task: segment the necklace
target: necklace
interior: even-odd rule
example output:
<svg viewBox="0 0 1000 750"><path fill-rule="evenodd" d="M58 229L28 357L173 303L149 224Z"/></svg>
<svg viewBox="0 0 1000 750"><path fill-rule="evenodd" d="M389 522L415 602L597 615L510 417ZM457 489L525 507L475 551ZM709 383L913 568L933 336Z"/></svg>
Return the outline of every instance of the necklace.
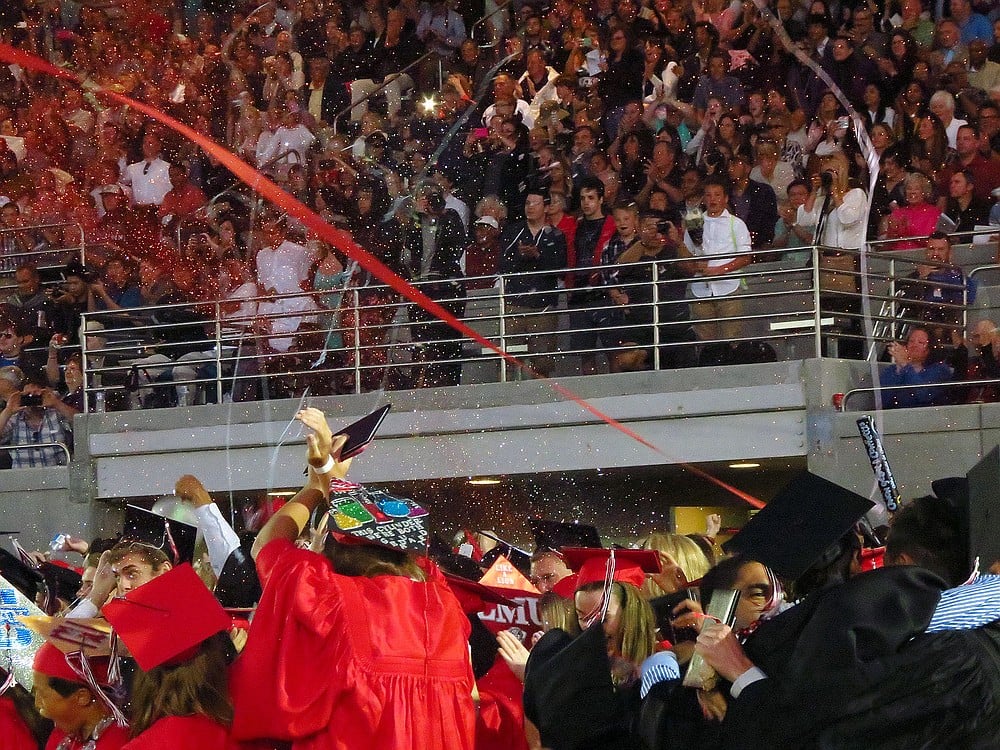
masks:
<svg viewBox="0 0 1000 750"><path fill-rule="evenodd" d="M97 742L101 736L114 721L114 717L108 716L101 720L96 724L89 737L83 744L79 746L79 750L96 750ZM73 750L75 742L75 738L71 736L67 736L57 746L56 750Z"/></svg>

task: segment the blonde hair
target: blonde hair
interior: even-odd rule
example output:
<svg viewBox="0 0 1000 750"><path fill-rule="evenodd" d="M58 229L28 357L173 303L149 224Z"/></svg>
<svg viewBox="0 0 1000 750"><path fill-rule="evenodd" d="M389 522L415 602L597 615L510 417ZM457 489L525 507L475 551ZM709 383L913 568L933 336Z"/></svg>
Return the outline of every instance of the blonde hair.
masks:
<svg viewBox="0 0 1000 750"><path fill-rule="evenodd" d="M620 605L620 644L614 644L618 649L621 657L638 666L655 651L656 637L655 617L651 607L639 590L633 584L615 581L612 586L612 594ZM603 590L603 580L583 585L577 592L590 592Z"/></svg>
<svg viewBox="0 0 1000 750"><path fill-rule="evenodd" d="M564 598L554 592L548 591L540 597L538 603L538 613L545 631L558 628L573 636L579 635L580 631L579 623L574 606L573 600Z"/></svg>
<svg viewBox="0 0 1000 750"><path fill-rule="evenodd" d="M656 551L669 556L683 572L688 581L694 581L703 577L707 573L711 566L710 562L696 542L683 535L658 532L654 532L649 535L642 544L642 548ZM662 595L663 591L652 578L647 577L642 588L643 594L650 598Z"/></svg>

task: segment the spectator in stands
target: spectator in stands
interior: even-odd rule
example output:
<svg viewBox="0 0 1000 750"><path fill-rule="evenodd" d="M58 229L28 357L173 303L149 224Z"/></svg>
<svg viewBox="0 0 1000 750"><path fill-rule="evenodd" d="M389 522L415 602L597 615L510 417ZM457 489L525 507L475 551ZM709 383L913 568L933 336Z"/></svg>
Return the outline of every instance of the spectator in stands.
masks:
<svg viewBox="0 0 1000 750"><path fill-rule="evenodd" d="M967 280L959 267L952 265L950 237L942 232L932 232L925 243L925 264L921 262L907 278L913 282L900 280L898 287L905 301L904 316L928 324L927 330L931 337L932 348L940 353L954 340L953 332L961 331L965 304L973 301L971 296L966 300Z"/></svg>
<svg viewBox="0 0 1000 750"><path fill-rule="evenodd" d="M67 446L71 439L71 419L76 410L63 402L54 391L43 384L43 380L28 377L20 393L11 393L0 413L0 444L21 448L12 452L11 464L13 469L58 466L66 464L66 452L56 446L51 445L34 448L25 447L45 443L60 443Z"/></svg>
<svg viewBox="0 0 1000 750"><path fill-rule="evenodd" d="M684 243L688 252L696 261L692 264L695 270L694 275L700 279L691 283L690 290L696 301L692 303L691 310L695 318L707 322L695 323L695 330L699 339L727 346L742 335L743 323L738 318L743 314L743 305L739 297L740 279L735 277L713 280L717 276L730 276L751 263L751 234L745 223L728 211L728 185L720 177L708 177L703 184L703 200L705 207L705 218L699 243L689 229L685 230Z"/></svg>
<svg viewBox="0 0 1000 750"><path fill-rule="evenodd" d="M133 262L121 257L112 257L105 266L102 278L95 279L89 286L94 299L94 308L98 310L115 310L126 308L138 307L142 305L142 298L137 276L137 269Z"/></svg>
<svg viewBox="0 0 1000 750"><path fill-rule="evenodd" d="M938 174L937 187L939 195L939 206L944 211L951 184L951 178L956 172L965 171L971 173L975 197L983 201L989 201L991 191L1000 184L1000 161L982 155L979 151L979 139L980 131L975 126L963 124L957 131L956 149L957 157L944 169Z"/></svg>
<svg viewBox="0 0 1000 750"><path fill-rule="evenodd" d="M529 187L524 203L524 220L509 223L504 229L500 242L502 250L499 269L501 274L517 274L504 279L509 311L513 317L508 319L506 332L510 337L530 336L527 340L529 354L551 353L557 348L554 334L557 328L558 283L560 278L556 272L566 266L566 242L562 232L546 223L545 206L548 199L543 188ZM550 356L533 357L527 362L539 374L546 376L551 374L554 363Z"/></svg>
<svg viewBox="0 0 1000 750"><path fill-rule="evenodd" d="M1000 379L1000 334L994 322L988 319L981 319L970 327L968 341L961 341L955 361L956 377L967 380ZM1000 400L1000 385L971 386L966 390L964 402L969 403L990 403Z"/></svg>
<svg viewBox="0 0 1000 750"><path fill-rule="evenodd" d="M417 195L416 210L419 222L410 233L404 246L404 261L408 261L410 278L419 283L420 290L439 303L455 317L463 318L466 294L459 262L465 249L466 234L459 214L447 206L444 193L439 185L431 183L422 187ZM462 343L460 335L450 326L429 315L422 307L410 306L409 312L414 340L423 343L422 353L423 363L416 385L431 387L455 385L460 384Z"/></svg>
<svg viewBox="0 0 1000 750"><path fill-rule="evenodd" d="M0 366L16 366L27 376L35 376L40 375L44 364L44 355L37 349L31 348L34 340L35 322L24 315L16 308L12 308L9 316L0 318Z"/></svg>
<svg viewBox="0 0 1000 750"><path fill-rule="evenodd" d="M48 296L41 286L41 278L37 267L30 262L20 265L16 270L14 276L16 291L3 299L3 303L19 309L28 315L34 315L39 328L45 328L50 317L52 304Z"/></svg>
<svg viewBox="0 0 1000 750"><path fill-rule="evenodd" d="M94 280L93 272L75 261L64 268L62 284L53 288L51 294L53 303L52 326L54 332L66 336L68 344L78 344L81 315L92 308L92 296L90 290L90 282Z"/></svg>
<svg viewBox="0 0 1000 750"><path fill-rule="evenodd" d="M934 361L928 330L922 327L915 327L910 330L905 343L893 342L887 347L892 363L880 372L880 385L884 387L905 386L921 386L908 389L882 391L882 408L905 408L941 405L951 403L953 394L946 389L933 385L951 382L954 372L948 364Z"/></svg>
<svg viewBox="0 0 1000 750"><path fill-rule="evenodd" d="M142 160L128 165L121 181L131 188L133 200L136 205L160 205L171 188L168 163L162 159L162 140L158 134L148 133L142 138Z"/></svg>
<svg viewBox="0 0 1000 750"><path fill-rule="evenodd" d="M158 215L164 227L167 232L174 232L178 226L205 206L208 200L203 191L190 180L186 168L181 164L170 164L168 172L171 185L171 189L164 197L158 209Z"/></svg>
<svg viewBox="0 0 1000 750"><path fill-rule="evenodd" d="M8 198L0 198L0 242L0 273L10 272L23 262L23 257L18 257L31 250L31 243L29 234L21 229L25 224L21 216L20 205Z"/></svg>
<svg viewBox="0 0 1000 750"><path fill-rule="evenodd" d="M730 180L729 207L733 215L742 220L751 233L751 245L754 250L763 250L773 241L775 227L778 217L777 204L775 192L768 184L751 179L752 159L747 153L737 152L730 158L728 171Z"/></svg>
<svg viewBox="0 0 1000 750"><path fill-rule="evenodd" d="M961 170L953 173L950 179L948 197L945 202L944 213L955 225L955 232L972 231L978 226L986 226L989 221L990 205L987 200L977 197L976 192L975 177L970 170ZM971 235L961 235L959 242L971 242Z"/></svg>
<svg viewBox="0 0 1000 750"><path fill-rule="evenodd" d="M787 200L779 206L779 218L775 227L775 238L771 247L780 248L786 248L794 252L785 253L782 257L787 260L794 262L803 262L812 254L808 251L813 239L811 230L799 228L798 222L798 209L806 203L810 194L810 185L807 181L797 179L790 183L787 189Z"/></svg>
<svg viewBox="0 0 1000 750"><path fill-rule="evenodd" d="M884 236L888 238L911 238L892 244L891 249L900 250L917 248L921 246L921 239L935 230L941 212L939 208L930 202L933 196L933 187L929 179L922 173L911 173L905 179L905 205L895 205L890 215L885 220Z"/></svg>
<svg viewBox="0 0 1000 750"><path fill-rule="evenodd" d="M433 54L425 64L421 65L420 85L423 90L435 90L443 81L438 80L438 64L446 65L467 36L464 20L460 14L450 8L445 0L433 0L421 13L416 28L416 35Z"/></svg>
<svg viewBox="0 0 1000 750"><path fill-rule="evenodd" d="M567 267L589 269L567 275L566 287L570 289L567 304L571 326L570 349L581 352L581 374L593 374L597 367L597 356L592 351L600 342L600 330L593 324L594 307L604 304L602 290L594 288L594 283L590 279L598 273L591 268L599 266L607 245L617 230L613 216L604 212L605 185L595 177L587 176L581 180L580 191L581 216L578 221L573 244L575 257L567 259Z"/></svg>

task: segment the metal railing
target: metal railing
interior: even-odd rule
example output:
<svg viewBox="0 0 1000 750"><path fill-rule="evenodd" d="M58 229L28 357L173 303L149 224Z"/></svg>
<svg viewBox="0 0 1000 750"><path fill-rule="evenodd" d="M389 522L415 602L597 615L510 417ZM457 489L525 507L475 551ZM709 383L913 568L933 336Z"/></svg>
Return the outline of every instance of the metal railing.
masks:
<svg viewBox="0 0 1000 750"><path fill-rule="evenodd" d="M141 405L299 396L307 387L313 395L476 382L502 382L526 376L487 347L463 337L383 285L332 290L84 314L84 322L97 320L104 328L83 338L86 403L90 408L100 392L107 408L132 408ZM832 353L834 342L865 338L850 322L862 318L860 280L851 291L833 292L825 288L824 248L817 247L807 264L795 266L780 260L784 249L760 254L776 261L756 263L711 281L739 280L741 287L731 298L740 300L742 311L734 318L704 317L689 289L695 277L689 259L467 278L451 287L445 279L414 283L496 346L538 371L578 374L581 357L616 362L626 352L638 352L642 370L696 365L698 353L711 345L770 345L778 359L796 359ZM887 255L878 268L879 254L870 254L867 287L883 342L897 337L903 325L921 322L901 302L896 286L916 262ZM706 335L707 324L739 324L739 335L734 338ZM616 305L606 293L613 287L628 296L628 306ZM961 316L964 306L943 304L937 307ZM330 310L320 303L340 296L339 306ZM928 283L906 278L911 290ZM849 277L860 279L859 271L844 271ZM566 290L567 277L577 282Z"/></svg>
<svg viewBox="0 0 1000 750"><path fill-rule="evenodd" d="M69 260L77 260L81 265L86 263L86 240L83 226L77 222L53 223L0 228L0 295L15 287L12 272L18 267L25 264L33 264L41 270L62 268ZM72 228L79 237L78 244L68 245L61 240L57 243L48 237L58 230L64 236L66 228ZM15 247L22 244L22 249L18 249L13 252L6 252L4 248ZM10 242L10 238L18 238L16 242Z"/></svg>
<svg viewBox="0 0 1000 750"><path fill-rule="evenodd" d="M846 392L838 409L841 413L849 411L849 401L863 395L870 395L874 398L877 394L930 389L940 389L946 391L959 391L965 389L979 389L993 387L1000 389L1000 378L986 379L958 380L930 383L889 386L855 388ZM988 403L993 402L979 398L974 400L963 402L969 404Z"/></svg>
<svg viewBox="0 0 1000 750"><path fill-rule="evenodd" d="M23 445L0 445L0 451L8 453L13 453L23 451L39 450L49 448L56 448L64 454L66 459L65 464L58 464L64 466L69 464L71 459L70 451L68 447L65 443L56 441L57 442L48 442L34 443ZM43 467L32 467L35 468L53 468L49 466Z"/></svg>

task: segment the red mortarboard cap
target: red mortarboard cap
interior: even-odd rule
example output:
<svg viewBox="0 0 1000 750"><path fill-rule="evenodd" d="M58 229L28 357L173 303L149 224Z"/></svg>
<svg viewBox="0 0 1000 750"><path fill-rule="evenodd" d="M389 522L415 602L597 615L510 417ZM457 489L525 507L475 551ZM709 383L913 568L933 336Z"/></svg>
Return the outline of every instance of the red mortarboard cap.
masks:
<svg viewBox="0 0 1000 750"><path fill-rule="evenodd" d="M51 677L62 679L75 683L86 684L86 680L78 674L70 667L65 653L51 643L47 642L36 652L33 662L33 670ZM88 656L87 661L96 682L100 685L109 686L108 676L109 658L105 656Z"/></svg>
<svg viewBox="0 0 1000 750"><path fill-rule="evenodd" d="M190 565L185 564L177 567L105 605L102 612L113 627L143 670L148 671L163 664L178 663L190 657L200 643L215 634L230 629L230 618Z"/></svg>
<svg viewBox="0 0 1000 750"><path fill-rule="evenodd" d="M573 599L577 588L578 574L572 574L560 580L552 587L551 591L564 599Z"/></svg>
<svg viewBox="0 0 1000 750"><path fill-rule="evenodd" d="M806 573L874 505L871 501L830 481L809 472L803 472L790 482L731 539L723 545L725 552L742 553L768 567L781 577L794 581Z"/></svg>
<svg viewBox="0 0 1000 750"><path fill-rule="evenodd" d="M606 581L608 563L613 553L615 565L613 581L628 583L641 588L647 574L661 572L659 554L651 550L584 548L564 548L562 552L567 566L578 572L576 586L576 590L587 584Z"/></svg>
<svg viewBox="0 0 1000 750"><path fill-rule="evenodd" d="M165 517L135 505L126 505L123 529L123 538L152 546L161 549L174 565L192 561L194 556L194 548L199 527L193 525Z"/></svg>
<svg viewBox="0 0 1000 750"><path fill-rule="evenodd" d="M558 551L565 547L579 547L598 548L602 546L600 536L597 529L593 526L585 524L560 522L542 519L529 519L529 524L535 539L537 550L546 549Z"/></svg>

